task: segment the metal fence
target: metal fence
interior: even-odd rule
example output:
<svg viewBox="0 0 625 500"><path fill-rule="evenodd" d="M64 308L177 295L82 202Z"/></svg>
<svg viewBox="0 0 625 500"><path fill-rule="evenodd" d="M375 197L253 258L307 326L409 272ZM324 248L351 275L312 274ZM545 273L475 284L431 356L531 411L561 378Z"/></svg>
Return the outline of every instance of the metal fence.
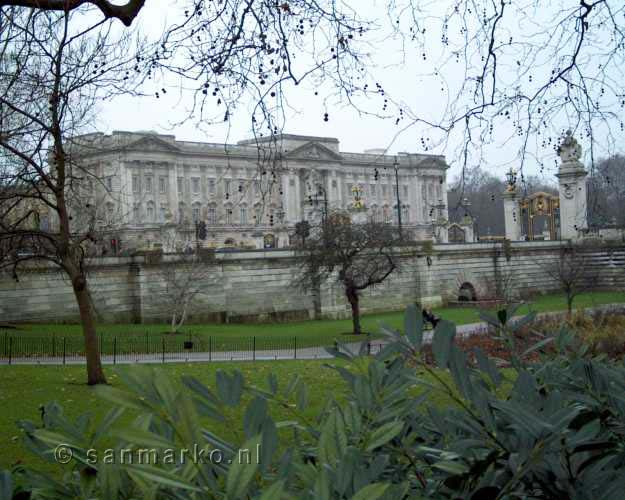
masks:
<svg viewBox="0 0 625 500"><path fill-rule="evenodd" d="M300 359L318 359L331 357L326 348L338 345L333 341L324 342L308 337L278 337L262 336L236 337L201 335L156 335L152 334L138 335L135 333L126 335L100 335L98 342L102 362L111 364L140 362L213 361ZM26 363L63 364L84 362L85 356L84 340L81 336L52 334L42 335L26 334L22 335L6 331L0 332L0 362L4 364ZM373 342L370 336L365 336L362 342L350 342L344 346L354 352L361 350L369 354L380 349L380 345Z"/></svg>

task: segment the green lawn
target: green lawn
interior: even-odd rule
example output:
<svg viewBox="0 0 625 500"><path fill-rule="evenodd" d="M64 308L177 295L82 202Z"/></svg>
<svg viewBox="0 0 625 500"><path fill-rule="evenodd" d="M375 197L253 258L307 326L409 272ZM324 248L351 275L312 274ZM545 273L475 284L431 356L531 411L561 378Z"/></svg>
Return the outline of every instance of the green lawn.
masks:
<svg viewBox="0 0 625 500"><path fill-rule="evenodd" d="M166 352L182 352L184 340L193 340L193 352L220 351L239 351L291 349L315 346L325 346L333 344L335 339L345 342L362 340L362 337L350 335L351 319L262 324L187 324L180 335L168 335L166 324L103 324L98 326L102 352L106 354L147 353L160 353L164 347ZM13 356L40 354L60 356L64 348L68 355L81 354L83 350L81 326L76 324L33 324L20 326L18 330L0 331L0 357L7 357L9 349ZM362 319L363 331L377 335L381 321L401 330L403 322L403 312L393 312L365 315ZM579 295L575 301L575 307L589 307L609 303L625 302L625 292L592 292ZM538 312L564 310L566 306L564 295L540 295L519 310L520 315L532 309ZM479 321L479 311L474 308L441 308L434 310L436 314L457 324L465 324ZM10 336L15 337L8 346Z"/></svg>
<svg viewBox="0 0 625 500"><path fill-rule="evenodd" d="M258 337L291 338L295 336L304 339L310 337L332 339L336 338L351 339L351 318L341 320L312 320L281 323L241 324L193 324L185 325L182 330L185 333L218 337L224 336L245 338ZM161 324L100 324L97 330L102 334L111 336L132 334L140 336L147 334L160 336L168 330L168 325ZM583 308L604 304L625 302L625 292L616 291L614 292L592 292L581 294L575 299L574 306ZM40 334L55 333L59 335L83 335L79 324L32 324L20 326L20 334ZM398 329L403 323L403 311L385 313L365 314L362 318L362 327L365 332L374 333L378 331L380 320ZM478 311L474 308L437 308L436 314L457 324L465 324L479 321ZM540 295L531 300L530 308L538 312L563 310L567 308L564 294ZM528 308L524 306L519 313L527 312Z"/></svg>
<svg viewBox="0 0 625 500"><path fill-rule="evenodd" d="M63 406L66 415L72 418L89 411L96 419L103 417L109 408L108 403L104 403L95 396L92 388L85 384L85 370L83 366L5 366L0 366L0 439L5 446L0 458L0 470L21 462L61 474L61 465L45 463L23 448L19 428L14 424L18 420L40 421L40 405L55 400ZM216 370L239 369L251 385L266 387L266 377L271 372L276 374L282 388L298 373L308 385L309 407L301 414L308 419L316 416L329 398L342 399L345 387L343 381L335 371L325 367L323 361L275 361L261 362L174 364L159 365L159 369L166 370L176 381L182 375L192 375L209 386L214 386ZM239 444L243 441L242 424L242 410L229 414L227 426L210 421L206 422L214 432ZM275 410L274 417L278 419L302 418L294 410L282 408ZM109 383L116 385L118 379L112 367L106 367ZM437 405L449 404L447 399L435 394L430 400ZM129 423L133 417L129 414L124 416L119 424ZM351 364L336 359L335 363L346 367ZM367 363L365 358L358 363Z"/></svg>
<svg viewBox="0 0 625 500"><path fill-rule="evenodd" d="M532 311L538 312L561 311L567 309L566 300L564 294L549 294L534 297L527 304L520 307L516 314L522 315ZM574 301L574 308L585 308L608 304L625 302L625 292L621 291L608 292L598 291L579 294ZM480 321L479 316L479 311L474 308L441 308L434 310L436 314L457 324L463 324L472 323Z"/></svg>

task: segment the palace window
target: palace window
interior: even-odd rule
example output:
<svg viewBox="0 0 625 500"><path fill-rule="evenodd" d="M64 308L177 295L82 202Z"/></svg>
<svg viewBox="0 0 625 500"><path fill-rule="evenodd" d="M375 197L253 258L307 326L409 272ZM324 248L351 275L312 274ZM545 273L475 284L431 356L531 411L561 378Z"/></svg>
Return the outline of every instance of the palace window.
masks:
<svg viewBox="0 0 625 500"><path fill-rule="evenodd" d="M214 204L212 204L208 206L207 214L208 222L209 225L215 225L217 222L216 208Z"/></svg>
<svg viewBox="0 0 625 500"><path fill-rule="evenodd" d="M382 194L383 198L387 198L388 194L388 186L386 185L382 185Z"/></svg>
<svg viewBox="0 0 625 500"><path fill-rule="evenodd" d="M241 225L245 225L248 223L247 218L247 207L243 205L240 208L240 223Z"/></svg>
<svg viewBox="0 0 625 500"><path fill-rule="evenodd" d="M166 193L167 184L166 179L166 177L162 176L160 177L159 178L159 192L162 194Z"/></svg>
<svg viewBox="0 0 625 500"><path fill-rule="evenodd" d="M111 192L113 188L113 180L111 176L110 176L106 178L106 186L108 191Z"/></svg>
<svg viewBox="0 0 625 500"><path fill-rule="evenodd" d="M140 183L139 176L137 175L133 175L132 178L132 189L133 193L137 194L140 193Z"/></svg>
<svg viewBox="0 0 625 500"><path fill-rule="evenodd" d="M193 194L197 194L196 195L200 193L200 178L196 177L193 177L191 180L192 186L192 190Z"/></svg>
<svg viewBox="0 0 625 500"><path fill-rule="evenodd" d="M391 216L390 209L388 205L385 205L383 208L383 219L384 223L390 223L391 221Z"/></svg>
<svg viewBox="0 0 625 500"><path fill-rule="evenodd" d="M184 192L184 178L182 177L178 177L177 180L177 190L179 195L182 195Z"/></svg>
<svg viewBox="0 0 625 500"><path fill-rule="evenodd" d="M155 212L154 203L150 201L150 202L147 203L146 217L148 222L153 222L155 217Z"/></svg>
<svg viewBox="0 0 625 500"><path fill-rule="evenodd" d="M185 215L185 204L181 202L180 204L179 202L178 213L178 220L180 224L184 223Z"/></svg>
<svg viewBox="0 0 625 500"><path fill-rule="evenodd" d="M162 222L166 222L166 219L167 209L166 205L161 205L160 208L160 221Z"/></svg>
<svg viewBox="0 0 625 500"><path fill-rule="evenodd" d="M378 206L374 204L374 205L371 206L371 213L370 211L371 217L370 215L372 223L373 222L379 222L379 213Z"/></svg>
<svg viewBox="0 0 625 500"><path fill-rule="evenodd" d="M232 208L230 205L226 205L225 208L225 224L228 225L232 225Z"/></svg>
<svg viewBox="0 0 625 500"><path fill-rule="evenodd" d="M148 193L152 193L152 178L151 176L147 176L145 179L145 192Z"/></svg>
<svg viewBox="0 0 625 500"><path fill-rule="evenodd" d="M208 181L208 191L210 195L214 195L216 190L216 186L215 179L213 178L209 178Z"/></svg>
<svg viewBox="0 0 625 500"><path fill-rule="evenodd" d="M140 205L138 204L134 204L133 209L133 219L135 223L139 223L140 221Z"/></svg>
<svg viewBox="0 0 625 500"><path fill-rule="evenodd" d="M403 205L402 208L402 222L409 222L409 206L407 205Z"/></svg>
<svg viewBox="0 0 625 500"><path fill-rule="evenodd" d="M371 184L370 187L370 192L371 198L376 198L377 196L377 191L376 186L375 184Z"/></svg>
<svg viewBox="0 0 625 500"><path fill-rule="evenodd" d="M193 223L196 223L200 221L200 208L201 208L199 203L194 203L192 207L192 217Z"/></svg>
<svg viewBox="0 0 625 500"><path fill-rule="evenodd" d="M229 179L225 179L224 182L224 193L228 195L230 194L231 182L231 180Z"/></svg>
<svg viewBox="0 0 625 500"><path fill-rule="evenodd" d="M255 220L254 221L256 225L259 225L261 223L262 219L262 212L261 207L260 205L256 205L254 208L254 214L255 212L254 218Z"/></svg>

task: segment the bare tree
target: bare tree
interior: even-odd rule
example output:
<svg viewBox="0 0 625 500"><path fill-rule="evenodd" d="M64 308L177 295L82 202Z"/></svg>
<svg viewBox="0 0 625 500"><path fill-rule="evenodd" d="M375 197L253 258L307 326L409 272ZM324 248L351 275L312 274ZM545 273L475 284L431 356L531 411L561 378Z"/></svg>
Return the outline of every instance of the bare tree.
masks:
<svg viewBox="0 0 625 500"><path fill-rule="evenodd" d="M304 289L318 293L318 287L323 283L330 280L336 281L342 285L347 299L351 307L353 334L361 334L359 298L362 291L370 287L384 282L399 266L399 259L396 248L399 242L399 238L396 228L390 225L370 221L362 224L352 223L349 214L339 211L332 211L324 217L324 220L303 243L302 248L298 253L300 260L300 272L295 283Z"/></svg>
<svg viewBox="0 0 625 500"><path fill-rule="evenodd" d="M215 255L212 249L201 248L198 244L198 234L195 241L190 241L185 227L171 223L164 226L161 232L161 242L165 260L161 265L160 277L166 287L161 296L161 304L170 316L170 333L177 334L186 320L190 309L196 304L200 296L204 295L209 287L215 284Z"/></svg>
<svg viewBox="0 0 625 500"><path fill-rule="evenodd" d="M215 280L214 268L210 263L215 257L204 249L188 254L176 254L176 262L162 263L161 277L165 285L165 289L162 298L163 305L171 317L170 326L170 333L177 334L186 320L190 309L196 304L201 295L205 294L208 288L214 284Z"/></svg>
<svg viewBox="0 0 625 500"><path fill-rule="evenodd" d="M97 238L97 232L102 226L101 214L84 191L88 182L105 191L102 179L83 165L74 154L77 148L71 137L86 131L92 125L97 105L121 87L127 74L130 33L117 37L101 23L89 24L78 14L14 8L2 8L0 12L0 246L0 268L8 268L17 280L20 270L34 262L47 262L59 267L68 276L77 302L84 334L88 384L106 383L99 356L94 311L91 303L85 261L88 248Z"/></svg>
<svg viewBox="0 0 625 500"><path fill-rule="evenodd" d="M539 261L538 266L547 276L555 282L566 297L568 315L571 316L573 304L575 297L589 289L596 280L596 269L592 266L587 254L583 249L576 246L570 245L561 249L555 260Z"/></svg>

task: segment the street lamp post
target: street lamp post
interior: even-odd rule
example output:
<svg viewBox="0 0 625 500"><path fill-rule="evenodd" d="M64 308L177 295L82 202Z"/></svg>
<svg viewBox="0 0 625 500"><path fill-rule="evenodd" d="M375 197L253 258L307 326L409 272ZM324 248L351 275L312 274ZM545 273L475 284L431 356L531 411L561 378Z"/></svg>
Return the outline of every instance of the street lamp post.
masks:
<svg viewBox="0 0 625 500"><path fill-rule="evenodd" d="M395 174L396 194L396 202L397 210L398 226L399 236L400 242L403 241L403 233L401 213L401 204L399 190L398 168L399 168L397 157L395 157L393 165L394 170Z"/></svg>

